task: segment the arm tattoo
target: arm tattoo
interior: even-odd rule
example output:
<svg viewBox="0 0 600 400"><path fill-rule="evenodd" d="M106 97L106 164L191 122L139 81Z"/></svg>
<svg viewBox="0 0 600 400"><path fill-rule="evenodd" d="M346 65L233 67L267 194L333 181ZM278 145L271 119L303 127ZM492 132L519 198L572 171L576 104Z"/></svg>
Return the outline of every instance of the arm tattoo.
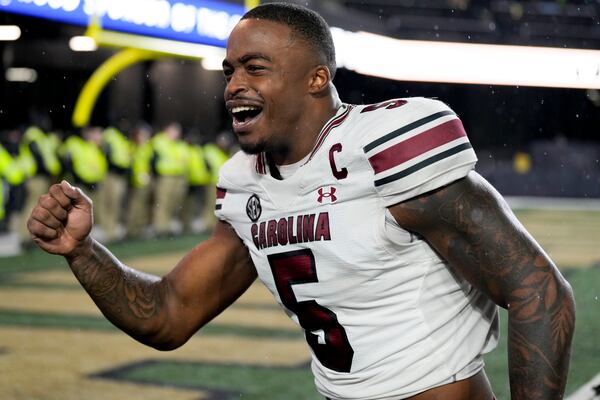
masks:
<svg viewBox="0 0 600 400"><path fill-rule="evenodd" d="M464 182L423 197L410 204L411 211L416 211L418 215L434 215L434 223L430 224L428 237L434 247L444 255L455 268L473 284L485 292L500 305L507 308L509 313L509 330L508 335L510 376L512 399L561 399L565 389L575 317L574 304L570 287L550 260L517 220L497 193L482 180Z"/></svg>
<svg viewBox="0 0 600 400"><path fill-rule="evenodd" d="M157 316L161 309L163 302L163 293L159 284L160 278L130 269L118 261L108 250L95 241L92 246L92 251L72 259L68 259L69 265L77 278L106 317L116 325L134 337L146 334L142 330L142 321L147 321Z"/></svg>

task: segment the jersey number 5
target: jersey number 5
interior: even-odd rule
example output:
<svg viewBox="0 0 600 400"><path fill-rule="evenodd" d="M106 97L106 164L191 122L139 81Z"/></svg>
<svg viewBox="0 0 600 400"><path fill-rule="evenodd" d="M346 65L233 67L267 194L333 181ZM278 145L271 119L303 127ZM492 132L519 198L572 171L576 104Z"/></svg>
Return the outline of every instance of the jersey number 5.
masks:
<svg viewBox="0 0 600 400"><path fill-rule="evenodd" d="M348 340L345 329L338 321L337 316L334 312L320 305L314 300L298 301L293 290L293 285L318 282L314 257L310 248L301 250L269 255L268 259L279 295L284 305L297 315L300 324L305 330L306 340L319 360L325 367L338 372L350 372L354 352Z"/></svg>

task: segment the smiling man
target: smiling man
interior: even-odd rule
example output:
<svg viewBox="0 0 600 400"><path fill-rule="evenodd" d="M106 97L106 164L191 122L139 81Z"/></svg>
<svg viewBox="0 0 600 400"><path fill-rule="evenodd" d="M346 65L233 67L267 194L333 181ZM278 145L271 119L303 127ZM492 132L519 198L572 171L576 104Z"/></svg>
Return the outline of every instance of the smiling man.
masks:
<svg viewBox="0 0 600 400"><path fill-rule="evenodd" d="M303 158L313 147L316 134L342 105L331 82L335 69L335 55L332 38L328 31L310 26L304 19L297 19L290 15L281 21L276 20L277 11L266 9L266 15L263 7L249 12L232 33L228 43L227 56L223 63L223 68L228 84L225 94L226 106L233 118L233 130L238 136L242 150L251 154L267 152L278 165L290 164Z"/></svg>
<svg viewBox="0 0 600 400"><path fill-rule="evenodd" d="M90 236L92 203L81 191L64 181L42 196L29 221L29 228L38 246L49 252L64 255L77 278L108 319L137 340L159 349L175 349L240 296L258 276L284 310L303 329L312 359L311 365L318 391L330 399L494 399L493 393L484 371L482 355L494 348L497 338L497 304L509 310L509 370L512 399L560 399L564 393L574 324L574 305L571 289L547 255L519 223L499 194L473 170L477 160L458 116L442 102L421 98L395 99L372 105L342 104L331 81L335 72L335 52L327 24L319 15L301 6L269 3L249 11L231 33L223 66L226 80L225 101L242 149L221 170L215 209L219 221L212 236L192 250L164 278L148 275L126 267Z"/></svg>

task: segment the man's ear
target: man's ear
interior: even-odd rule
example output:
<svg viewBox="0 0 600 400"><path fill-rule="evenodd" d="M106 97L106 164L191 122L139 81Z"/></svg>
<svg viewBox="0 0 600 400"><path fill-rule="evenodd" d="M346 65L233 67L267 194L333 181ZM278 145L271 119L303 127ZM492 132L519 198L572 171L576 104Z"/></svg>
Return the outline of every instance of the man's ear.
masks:
<svg viewBox="0 0 600 400"><path fill-rule="evenodd" d="M328 89L331 80L331 76L328 67L324 65L317 65L313 70L310 75L309 88L309 93L317 96L321 94Z"/></svg>

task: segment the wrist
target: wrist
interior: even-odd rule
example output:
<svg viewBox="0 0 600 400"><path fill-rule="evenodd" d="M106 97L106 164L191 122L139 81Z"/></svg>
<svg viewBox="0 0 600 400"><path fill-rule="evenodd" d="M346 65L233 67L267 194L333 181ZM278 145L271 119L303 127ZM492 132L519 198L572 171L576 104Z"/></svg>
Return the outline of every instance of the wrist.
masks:
<svg viewBox="0 0 600 400"><path fill-rule="evenodd" d="M94 240L89 234L85 239L77 243L72 250L68 253L64 255L68 262L72 262L82 257L89 257L93 250Z"/></svg>

